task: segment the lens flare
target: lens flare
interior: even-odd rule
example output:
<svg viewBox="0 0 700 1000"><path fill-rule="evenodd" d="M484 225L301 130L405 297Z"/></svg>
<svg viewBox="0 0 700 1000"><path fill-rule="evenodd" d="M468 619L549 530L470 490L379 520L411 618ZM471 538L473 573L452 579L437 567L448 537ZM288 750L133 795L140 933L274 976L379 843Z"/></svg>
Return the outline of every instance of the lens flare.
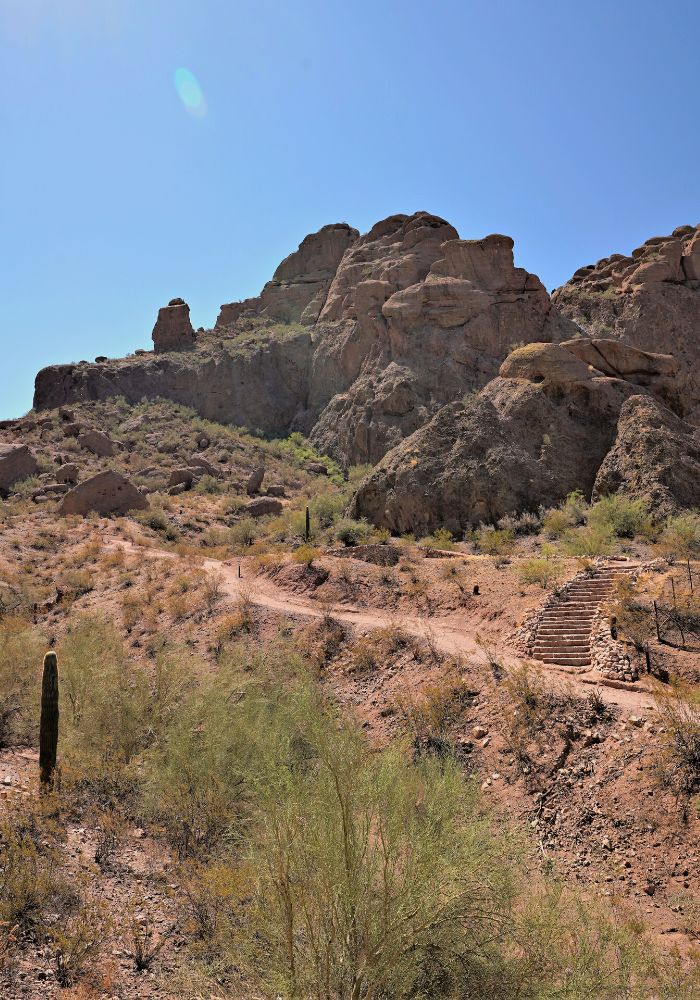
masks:
<svg viewBox="0 0 700 1000"><path fill-rule="evenodd" d="M174 86L183 106L188 113L196 117L203 117L207 112L207 105L200 85L195 75L188 68L181 67L174 72Z"/></svg>

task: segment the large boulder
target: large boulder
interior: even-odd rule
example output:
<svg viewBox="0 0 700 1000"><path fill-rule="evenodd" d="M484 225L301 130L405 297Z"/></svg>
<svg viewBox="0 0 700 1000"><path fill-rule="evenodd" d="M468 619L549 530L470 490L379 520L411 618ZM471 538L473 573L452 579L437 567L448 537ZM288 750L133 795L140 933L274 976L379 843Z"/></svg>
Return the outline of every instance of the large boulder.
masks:
<svg viewBox="0 0 700 1000"><path fill-rule="evenodd" d="M107 470L83 481L66 493L59 507L59 513L66 515L74 514L83 515L93 511L103 515L111 514L122 515L133 509L147 509L149 505L145 496L121 474L113 470Z"/></svg>
<svg viewBox="0 0 700 1000"><path fill-rule="evenodd" d="M242 513L253 518L270 515L278 515L282 513L284 507L281 501L273 497L267 497L263 496L250 500L242 509Z"/></svg>
<svg viewBox="0 0 700 1000"><path fill-rule="evenodd" d="M57 483L68 484L74 485L78 482L79 474L79 468L77 464L69 462L61 465L58 469L55 477Z"/></svg>
<svg viewBox="0 0 700 1000"><path fill-rule="evenodd" d="M190 310L186 302L180 298L175 298L159 310L157 320L152 332L152 337L156 353L171 351L181 351L193 349L195 345L195 334L190 319Z"/></svg>
<svg viewBox="0 0 700 1000"><path fill-rule="evenodd" d="M627 400L621 410L614 444L604 460L596 476L594 487L594 498L619 493L635 499L643 499L655 517L666 516L685 508L700 508L700 433L652 397L635 395Z"/></svg>
<svg viewBox="0 0 700 1000"><path fill-rule="evenodd" d="M39 471L37 461L27 445L8 443L0 443L0 493L7 493L14 483L34 475Z"/></svg>
<svg viewBox="0 0 700 1000"><path fill-rule="evenodd" d="M249 496L252 496L259 492L262 485L265 473L265 468L263 464L253 470L250 475L246 484L246 491Z"/></svg>
<svg viewBox="0 0 700 1000"><path fill-rule="evenodd" d="M613 341L634 347L653 356L661 352L677 359L678 373L672 375L674 383L672 394L666 396L673 408L694 423L700 423L700 237L700 226L680 226L668 236L653 237L627 255L613 254L578 270L567 283L552 293L552 304L560 315L572 321L589 337L607 343ZM605 353L613 361L610 348L606 346Z"/></svg>
<svg viewBox="0 0 700 1000"><path fill-rule="evenodd" d="M100 457L109 457L115 455L115 444L107 435L99 431L93 429L81 434L79 434L77 440L80 447Z"/></svg>

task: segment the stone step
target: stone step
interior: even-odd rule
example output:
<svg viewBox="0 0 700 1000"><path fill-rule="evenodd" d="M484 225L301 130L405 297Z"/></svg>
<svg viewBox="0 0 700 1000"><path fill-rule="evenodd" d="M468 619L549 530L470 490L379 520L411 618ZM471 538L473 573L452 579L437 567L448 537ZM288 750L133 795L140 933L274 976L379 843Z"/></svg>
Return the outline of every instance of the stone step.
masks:
<svg viewBox="0 0 700 1000"><path fill-rule="evenodd" d="M590 659L591 654L589 648L554 648L548 649L537 649L533 651L533 658L553 657L570 656Z"/></svg>
<svg viewBox="0 0 700 1000"><path fill-rule="evenodd" d="M582 628L560 627L553 626L545 629L539 629L536 638L553 636L557 636L577 638L581 636L589 636L591 630L587 628Z"/></svg>
<svg viewBox="0 0 700 1000"><path fill-rule="evenodd" d="M591 661L590 657L584 657L557 655L553 656L549 655L541 655L535 658L541 662L561 665L580 666L591 666Z"/></svg>

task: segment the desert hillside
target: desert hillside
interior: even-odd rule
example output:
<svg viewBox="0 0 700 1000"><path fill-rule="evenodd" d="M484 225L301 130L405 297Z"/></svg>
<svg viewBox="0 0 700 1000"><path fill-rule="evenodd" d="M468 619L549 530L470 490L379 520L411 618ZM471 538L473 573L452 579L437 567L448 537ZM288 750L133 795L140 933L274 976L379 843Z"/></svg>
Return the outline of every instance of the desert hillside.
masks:
<svg viewBox="0 0 700 1000"><path fill-rule="evenodd" d="M157 313L150 350L43 368L37 375L33 410L0 426L0 995L12 998L318 998L322 1000L546 1000L700 998L700 430L700 227L686 226L583 268L550 296L537 276L514 264L513 240L500 234L467 240L435 214L391 215L362 234L343 222L307 236L255 298L223 304L213 330L193 329L187 303L175 297Z"/></svg>

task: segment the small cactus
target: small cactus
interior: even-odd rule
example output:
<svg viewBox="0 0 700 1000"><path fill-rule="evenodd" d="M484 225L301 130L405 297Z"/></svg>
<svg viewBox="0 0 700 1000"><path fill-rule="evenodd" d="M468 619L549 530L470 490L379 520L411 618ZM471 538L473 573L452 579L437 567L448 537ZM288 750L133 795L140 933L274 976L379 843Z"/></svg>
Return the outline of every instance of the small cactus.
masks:
<svg viewBox="0 0 700 1000"><path fill-rule="evenodd" d="M40 747L39 754L40 780L42 786L51 786L53 782L53 774L56 766L59 722L59 697L57 657L55 652L51 651L44 656L43 667L40 724Z"/></svg>

